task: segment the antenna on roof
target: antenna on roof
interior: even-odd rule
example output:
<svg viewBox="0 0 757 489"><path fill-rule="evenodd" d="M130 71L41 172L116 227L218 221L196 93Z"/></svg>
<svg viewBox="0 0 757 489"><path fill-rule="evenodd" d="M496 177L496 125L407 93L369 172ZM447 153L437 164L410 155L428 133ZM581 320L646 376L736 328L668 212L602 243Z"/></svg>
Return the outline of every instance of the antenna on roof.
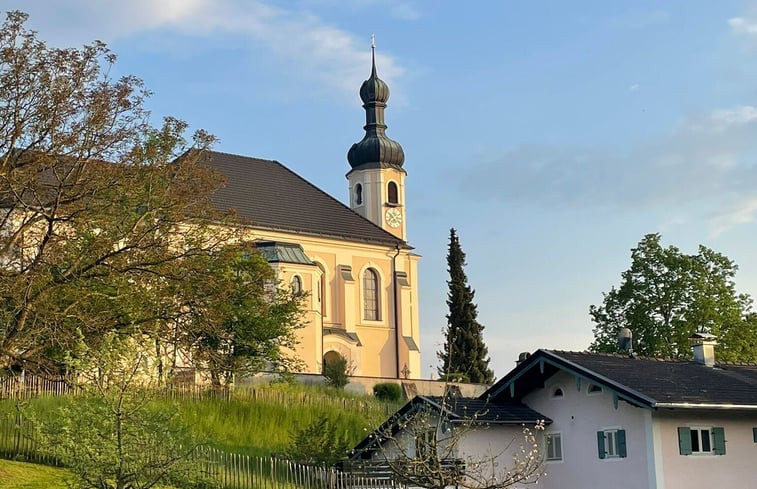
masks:
<svg viewBox="0 0 757 489"><path fill-rule="evenodd" d="M617 341L618 347L621 352L627 352L631 356L633 356L633 352L632 331L628 328L622 328L618 334Z"/></svg>

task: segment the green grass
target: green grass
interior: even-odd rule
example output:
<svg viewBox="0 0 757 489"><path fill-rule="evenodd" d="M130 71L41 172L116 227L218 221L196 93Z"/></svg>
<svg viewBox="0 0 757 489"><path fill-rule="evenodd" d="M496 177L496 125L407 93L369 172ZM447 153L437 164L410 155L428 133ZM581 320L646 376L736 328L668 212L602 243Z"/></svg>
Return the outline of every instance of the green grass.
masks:
<svg viewBox="0 0 757 489"><path fill-rule="evenodd" d="M201 399L180 399L157 398L150 402L149 408L174 413L179 424L184 426L199 442L224 451L255 456L279 455L286 451L294 431L305 427L313 421L325 418L343 431L342 435L352 446L382 422L399 405L388 405L370 396L358 396L327 388L299 385L276 384L238 390L230 400L209 398ZM77 397L61 396L39 398L23 401L18 405L9 400L0 401L0 419L14 419L17 406L24 415L40 421L54 422L60 410L66 403L77 402Z"/></svg>
<svg viewBox="0 0 757 489"><path fill-rule="evenodd" d="M63 469L44 466L35 464L3 460L0 460L0 489L69 489L64 480L68 473Z"/></svg>

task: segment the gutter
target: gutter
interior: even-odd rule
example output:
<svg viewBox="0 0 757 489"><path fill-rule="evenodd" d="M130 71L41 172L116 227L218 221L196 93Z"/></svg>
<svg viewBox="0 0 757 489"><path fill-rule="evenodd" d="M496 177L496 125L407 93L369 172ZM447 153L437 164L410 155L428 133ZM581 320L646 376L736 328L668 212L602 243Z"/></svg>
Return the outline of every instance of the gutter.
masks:
<svg viewBox="0 0 757 489"><path fill-rule="evenodd" d="M753 404L729 404L707 403L687 403L665 402L661 402L653 404L653 407L658 408L681 409L702 409L725 410L757 410L757 405Z"/></svg>
<svg viewBox="0 0 757 489"><path fill-rule="evenodd" d="M400 339L399 322L398 299L396 264L396 260L400 253L400 245L398 241L396 244L396 252L392 258L392 277L393 299L393 306L395 334L396 370L396 377L399 381L401 372L400 365Z"/></svg>

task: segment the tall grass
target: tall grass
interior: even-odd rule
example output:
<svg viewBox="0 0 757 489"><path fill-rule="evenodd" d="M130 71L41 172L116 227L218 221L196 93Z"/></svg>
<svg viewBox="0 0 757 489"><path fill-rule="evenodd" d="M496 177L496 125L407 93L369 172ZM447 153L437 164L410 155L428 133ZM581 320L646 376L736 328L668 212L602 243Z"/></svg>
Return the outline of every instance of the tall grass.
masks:
<svg viewBox="0 0 757 489"><path fill-rule="evenodd" d="M281 455L287 450L293 432L305 427L315 420L328 419L331 425L343 431L342 435L354 445L376 427L399 406L385 404L370 396L349 395L341 391L319 387L299 385L265 385L237 390L229 398L206 396L165 396L157 394L146 408L175 413L177 422L186 428L201 443L224 451L254 456ZM7 420L15 419L20 415L41 422L54 423L63 406L72 402L81 402L81 398L70 396L56 396L19 400L0 400L0 418Z"/></svg>

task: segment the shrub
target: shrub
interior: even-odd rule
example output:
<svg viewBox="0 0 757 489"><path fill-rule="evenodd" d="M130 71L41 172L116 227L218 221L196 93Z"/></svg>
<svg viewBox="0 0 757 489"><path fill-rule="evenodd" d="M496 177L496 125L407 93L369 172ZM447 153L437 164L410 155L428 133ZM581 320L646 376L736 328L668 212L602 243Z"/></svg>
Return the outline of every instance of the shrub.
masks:
<svg viewBox="0 0 757 489"><path fill-rule="evenodd" d="M348 361L342 355L338 355L338 357L332 360L325 362L323 369L323 377L324 375L326 385L341 389L349 383Z"/></svg>
<svg viewBox="0 0 757 489"><path fill-rule="evenodd" d="M323 465L331 465L340 460L346 458L347 451L351 448L352 444L337 422L333 422L326 418L321 418L313 421L307 426L296 431L291 434L291 441L286 454L287 458L300 463Z"/></svg>
<svg viewBox="0 0 757 489"><path fill-rule="evenodd" d="M391 402L399 401L402 397L402 391L401 386L395 383L388 382L384 383L379 383L373 386L373 393L375 397L382 401Z"/></svg>

